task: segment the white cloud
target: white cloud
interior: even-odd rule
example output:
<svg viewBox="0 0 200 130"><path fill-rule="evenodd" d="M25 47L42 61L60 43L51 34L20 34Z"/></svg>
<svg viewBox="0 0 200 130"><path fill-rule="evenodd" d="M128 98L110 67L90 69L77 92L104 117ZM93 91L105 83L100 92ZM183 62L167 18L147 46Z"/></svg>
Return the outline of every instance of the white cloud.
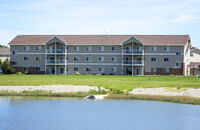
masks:
<svg viewBox="0 0 200 130"><path fill-rule="evenodd" d="M179 23L200 23L200 17L190 14L182 14L180 15L176 18L172 20L172 22Z"/></svg>

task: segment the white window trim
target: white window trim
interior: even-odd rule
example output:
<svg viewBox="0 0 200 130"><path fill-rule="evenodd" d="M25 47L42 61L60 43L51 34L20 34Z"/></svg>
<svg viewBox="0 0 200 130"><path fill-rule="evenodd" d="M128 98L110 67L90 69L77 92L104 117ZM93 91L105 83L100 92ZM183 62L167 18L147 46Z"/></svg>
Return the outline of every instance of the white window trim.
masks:
<svg viewBox="0 0 200 130"><path fill-rule="evenodd" d="M23 49L25 51L29 51L30 50L29 46L24 46ZM25 50L25 48L26 47L29 49Z"/></svg>
<svg viewBox="0 0 200 130"><path fill-rule="evenodd" d="M78 51L80 50L79 46L74 46L74 51ZM75 49L76 47L76 50Z"/></svg>
<svg viewBox="0 0 200 130"><path fill-rule="evenodd" d="M23 57L23 61L29 61L29 56L28 58L28 56L25 56ZM28 59L28 60L25 60L25 57L27 57Z"/></svg>
<svg viewBox="0 0 200 130"><path fill-rule="evenodd" d="M104 73L104 67L99 67L98 70L98 72ZM102 71L99 71L99 68L102 68Z"/></svg>
<svg viewBox="0 0 200 130"><path fill-rule="evenodd" d="M36 68L35 66L35 71L41 71L41 68L42 67L37 66ZM37 67L40 68L39 70L36 70Z"/></svg>
<svg viewBox="0 0 200 130"><path fill-rule="evenodd" d="M170 51L170 47L166 46L164 47L163 48L164 53L165 52L169 52ZM169 49L167 50L165 50L165 47Z"/></svg>
<svg viewBox="0 0 200 130"><path fill-rule="evenodd" d="M42 47L40 46L36 46L35 49L36 51L42 51L41 50ZM38 50L37 49L37 47L40 47L40 49Z"/></svg>
<svg viewBox="0 0 200 130"><path fill-rule="evenodd" d="M178 51L177 51L175 55L177 56L181 56L182 54L182 52ZM177 55L177 53L180 53L180 55Z"/></svg>
<svg viewBox="0 0 200 130"><path fill-rule="evenodd" d="M28 71L29 71L29 67L25 66L24 68L23 66L23 70L27 72ZM25 67L28 68L28 70L25 70Z"/></svg>
<svg viewBox="0 0 200 130"><path fill-rule="evenodd" d="M170 60L170 58L168 57L164 57L163 61L164 59L164 62L169 62ZM168 61L165 61L165 58L168 58Z"/></svg>
<svg viewBox="0 0 200 130"><path fill-rule="evenodd" d="M152 47L151 48L152 53L153 52L157 52L157 48L158 47L154 46ZM152 49L155 47L155 50Z"/></svg>
<svg viewBox="0 0 200 130"><path fill-rule="evenodd" d="M170 68L163 68L163 72L165 73L169 73L169 69ZM168 70L167 72L164 71L165 69Z"/></svg>
<svg viewBox="0 0 200 130"><path fill-rule="evenodd" d="M157 57L152 57L150 59L151 62L157 62L157 59ZM152 58L155 58L156 60L154 61L152 61Z"/></svg>
<svg viewBox="0 0 200 130"><path fill-rule="evenodd" d="M117 57L116 56L112 56L110 59L111 62L118 62L117 61ZM112 61L112 58L116 59L116 60Z"/></svg>
<svg viewBox="0 0 200 130"><path fill-rule="evenodd" d="M18 55L18 51L17 50L13 50L12 51L12 55L16 55ZM14 54L13 53L13 51L16 53Z"/></svg>
<svg viewBox="0 0 200 130"><path fill-rule="evenodd" d="M104 57L102 56L99 56L98 58L98 62L99 62L104 62ZM103 59L102 61L99 60L100 57Z"/></svg>
<svg viewBox="0 0 200 130"><path fill-rule="evenodd" d="M91 72L92 71L92 67L87 66L85 69L86 72ZM87 68L90 68L90 71L87 71Z"/></svg>
<svg viewBox="0 0 200 130"><path fill-rule="evenodd" d="M151 68L150 71L150 72L155 73L157 72L157 69L155 68ZM151 70L153 69L153 71ZM155 71L154 72L154 70L155 70Z"/></svg>
<svg viewBox="0 0 200 130"><path fill-rule="evenodd" d="M75 66L73 70L74 70L74 72L78 72L79 70L79 67ZM78 70L75 71L75 69L76 67Z"/></svg>
<svg viewBox="0 0 200 130"><path fill-rule="evenodd" d="M41 61L41 56L37 56L36 55L35 59L37 62ZM37 60L37 57L39 57L40 60Z"/></svg>
<svg viewBox="0 0 200 130"><path fill-rule="evenodd" d="M75 56L73 57L73 61L77 62L79 61L79 56ZM75 57L78 59L77 61L74 60Z"/></svg>
<svg viewBox="0 0 200 130"><path fill-rule="evenodd" d="M92 46L86 46L86 51L93 51L92 50ZM87 49L87 48L91 48L88 50Z"/></svg>
<svg viewBox="0 0 200 130"><path fill-rule="evenodd" d="M99 46L98 49L98 51L103 51L105 50L104 46ZM101 50L100 49L100 48L104 48Z"/></svg>
<svg viewBox="0 0 200 130"><path fill-rule="evenodd" d="M14 66L18 65L17 61L12 61L12 66ZM16 65L13 65L13 62L16 62Z"/></svg>
<svg viewBox="0 0 200 130"><path fill-rule="evenodd" d="M118 71L117 70L117 67L111 67L110 70L110 72L114 73ZM116 69L113 69L116 71L112 71L112 68L116 68Z"/></svg>
<svg viewBox="0 0 200 130"><path fill-rule="evenodd" d="M85 62L86 61L87 62L92 62L92 57L91 56L86 56ZM91 60L87 61L87 57L90 57L88 58Z"/></svg>
<svg viewBox="0 0 200 130"><path fill-rule="evenodd" d="M117 51L117 46L112 46L111 49L111 51L116 52ZM116 50L112 50L112 47L115 47L116 49Z"/></svg>

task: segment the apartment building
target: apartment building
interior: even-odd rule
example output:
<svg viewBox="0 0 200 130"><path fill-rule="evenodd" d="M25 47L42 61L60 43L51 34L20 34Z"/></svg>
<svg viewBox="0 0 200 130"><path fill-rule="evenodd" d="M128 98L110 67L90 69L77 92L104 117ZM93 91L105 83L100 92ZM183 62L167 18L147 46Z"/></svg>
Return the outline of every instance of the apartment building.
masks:
<svg viewBox="0 0 200 130"><path fill-rule="evenodd" d="M25 72L43 74L74 74L78 72L82 74L86 72L90 74L94 73L98 74L105 73L103 74L126 75L168 75L172 74L177 75L188 75L188 67L190 55L190 48L191 44L189 35L18 35L9 43L11 51L11 55L10 56L13 67L19 72Z"/></svg>
<svg viewBox="0 0 200 130"><path fill-rule="evenodd" d="M8 58L9 60L10 56L10 48L6 47L0 47L0 58L2 62L6 60Z"/></svg>
<svg viewBox="0 0 200 130"><path fill-rule="evenodd" d="M197 47L193 47L189 50L191 50L190 53L190 64L188 66L190 73L188 74L193 75L199 75L200 74L199 70L200 60L200 49L196 48Z"/></svg>

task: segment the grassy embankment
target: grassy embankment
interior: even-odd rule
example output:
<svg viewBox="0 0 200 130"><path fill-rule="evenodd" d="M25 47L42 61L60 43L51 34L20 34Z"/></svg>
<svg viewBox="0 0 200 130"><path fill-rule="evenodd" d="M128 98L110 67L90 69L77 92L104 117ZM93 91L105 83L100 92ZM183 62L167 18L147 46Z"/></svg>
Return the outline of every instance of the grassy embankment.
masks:
<svg viewBox="0 0 200 130"><path fill-rule="evenodd" d="M27 86L50 85L58 85L62 84L69 85L82 85L99 86L104 87L108 89L126 90L130 90L136 88L150 88L161 87L194 88L200 88L200 79L193 77L186 77L164 76L116 76L102 75L104 76L98 75L0 75L0 86ZM169 102L180 103L193 104L200 105L200 98L184 97L177 96L175 97L160 96L140 95L132 95L122 94L110 93L110 96L106 99L125 99L146 100L165 101ZM88 93L54 93L42 91L24 92L19 93L17 92L13 92L1 91L0 96L41 96L64 97L84 97L89 94L101 94L99 93L92 92Z"/></svg>

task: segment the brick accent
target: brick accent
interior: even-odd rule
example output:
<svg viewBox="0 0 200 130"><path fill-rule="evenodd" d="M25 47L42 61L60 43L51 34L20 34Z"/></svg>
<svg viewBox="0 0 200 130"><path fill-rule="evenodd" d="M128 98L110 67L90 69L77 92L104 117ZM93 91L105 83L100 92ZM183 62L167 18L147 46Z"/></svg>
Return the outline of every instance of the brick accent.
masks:
<svg viewBox="0 0 200 130"><path fill-rule="evenodd" d="M184 71L183 67L184 69L184 65L183 62L181 68L169 68L169 72L167 73L163 72L163 69L165 68L157 68L156 72L144 72L144 75L155 75L153 74L160 75L172 75L170 74L177 75L184 75Z"/></svg>
<svg viewBox="0 0 200 130"><path fill-rule="evenodd" d="M45 74L45 71L35 71L35 67L29 67L29 69L28 73L35 74ZM16 72L20 72L25 73L25 70L24 72L23 67L14 67L16 71Z"/></svg>

